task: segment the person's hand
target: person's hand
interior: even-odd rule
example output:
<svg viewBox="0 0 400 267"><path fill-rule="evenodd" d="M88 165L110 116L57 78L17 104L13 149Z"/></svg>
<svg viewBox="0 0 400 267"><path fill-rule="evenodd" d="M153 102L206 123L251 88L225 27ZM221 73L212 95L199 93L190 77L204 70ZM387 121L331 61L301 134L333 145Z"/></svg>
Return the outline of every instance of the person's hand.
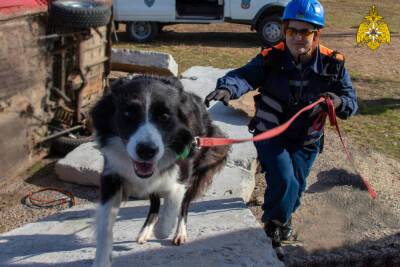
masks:
<svg viewBox="0 0 400 267"><path fill-rule="evenodd" d="M326 93L322 93L320 96L324 97L328 97L332 100L335 110L342 104L342 101L340 97L334 93L332 92L324 92ZM321 108L325 111L327 111L327 107L325 103L322 103Z"/></svg>
<svg viewBox="0 0 400 267"><path fill-rule="evenodd" d="M225 106L228 106L231 95L230 91L228 89L222 88L217 88L217 89L213 91L205 97L204 103L208 108L209 106L210 101L214 100L215 101L219 101L223 102Z"/></svg>

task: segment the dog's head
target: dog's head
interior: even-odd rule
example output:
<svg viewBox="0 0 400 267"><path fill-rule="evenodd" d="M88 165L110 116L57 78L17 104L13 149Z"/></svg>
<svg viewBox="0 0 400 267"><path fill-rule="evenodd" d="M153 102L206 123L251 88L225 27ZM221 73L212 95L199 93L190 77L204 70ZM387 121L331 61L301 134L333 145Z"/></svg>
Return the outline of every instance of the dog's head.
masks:
<svg viewBox="0 0 400 267"><path fill-rule="evenodd" d="M109 93L98 102L91 113L93 124L97 134L97 140L102 148L126 150L117 152L120 156L124 153L124 161L128 156L136 176L143 178L151 177L155 172L164 170L171 166L183 152L187 150L193 142L194 134L191 124L195 123L202 124L201 119L194 123L191 118L194 112L193 105L199 105L193 101L193 95L184 92L180 81L175 78L166 78L151 76L140 76L130 80L122 79L113 85Z"/></svg>

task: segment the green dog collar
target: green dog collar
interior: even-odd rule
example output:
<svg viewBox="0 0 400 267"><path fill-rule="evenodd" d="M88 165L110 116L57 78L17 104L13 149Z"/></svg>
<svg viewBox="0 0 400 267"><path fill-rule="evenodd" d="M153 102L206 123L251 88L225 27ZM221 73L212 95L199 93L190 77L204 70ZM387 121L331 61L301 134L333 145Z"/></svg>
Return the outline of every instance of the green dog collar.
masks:
<svg viewBox="0 0 400 267"><path fill-rule="evenodd" d="M182 153L181 153L176 156L177 160L183 160L185 159L189 156L190 152L189 146L186 146Z"/></svg>

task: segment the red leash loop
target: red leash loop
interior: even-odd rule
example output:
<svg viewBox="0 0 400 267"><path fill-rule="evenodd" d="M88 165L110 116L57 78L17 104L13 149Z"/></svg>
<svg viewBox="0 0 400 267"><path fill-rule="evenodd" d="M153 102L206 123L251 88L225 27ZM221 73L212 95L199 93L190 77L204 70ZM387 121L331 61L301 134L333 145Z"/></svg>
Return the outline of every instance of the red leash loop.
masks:
<svg viewBox="0 0 400 267"><path fill-rule="evenodd" d="M39 208L51 208L63 205L67 203L69 203L71 207L75 205L75 200L74 196L71 192L61 189L49 187L48 188L44 188L34 192L30 192L24 197L24 201L27 206ZM48 192L46 193L51 196L49 197L36 197L34 196L44 192ZM66 196L67 197L58 198L54 195L51 194L53 193L58 193L58 194Z"/></svg>
<svg viewBox="0 0 400 267"><path fill-rule="evenodd" d="M336 117L335 107L332 100L328 97L321 97L320 99L309 105L303 108L299 111L285 123L274 128L259 134L251 138L236 139L228 138L206 137L196 137L195 140L198 148L204 147L208 147L219 146L252 141L255 142L272 138L279 135L288 129L288 128L298 116L307 111L312 109L316 106L323 102L327 105L328 112L320 112L317 118L312 127L317 130L321 129L325 123L326 117L328 116L331 126L335 126L343 147L348 158L354 169L359 176L366 187L371 197L374 199L376 198L377 194L367 181L362 176L358 171L352 158L345 144L340 131Z"/></svg>

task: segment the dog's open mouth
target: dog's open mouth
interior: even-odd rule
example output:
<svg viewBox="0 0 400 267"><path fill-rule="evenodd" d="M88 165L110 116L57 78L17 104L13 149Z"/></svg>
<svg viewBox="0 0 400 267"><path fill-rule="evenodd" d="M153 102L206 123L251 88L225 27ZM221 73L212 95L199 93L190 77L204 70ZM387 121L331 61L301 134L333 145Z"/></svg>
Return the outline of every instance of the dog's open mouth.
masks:
<svg viewBox="0 0 400 267"><path fill-rule="evenodd" d="M155 168L155 163L151 162L140 162L132 160L135 173L140 177L143 178L147 178L153 175Z"/></svg>

